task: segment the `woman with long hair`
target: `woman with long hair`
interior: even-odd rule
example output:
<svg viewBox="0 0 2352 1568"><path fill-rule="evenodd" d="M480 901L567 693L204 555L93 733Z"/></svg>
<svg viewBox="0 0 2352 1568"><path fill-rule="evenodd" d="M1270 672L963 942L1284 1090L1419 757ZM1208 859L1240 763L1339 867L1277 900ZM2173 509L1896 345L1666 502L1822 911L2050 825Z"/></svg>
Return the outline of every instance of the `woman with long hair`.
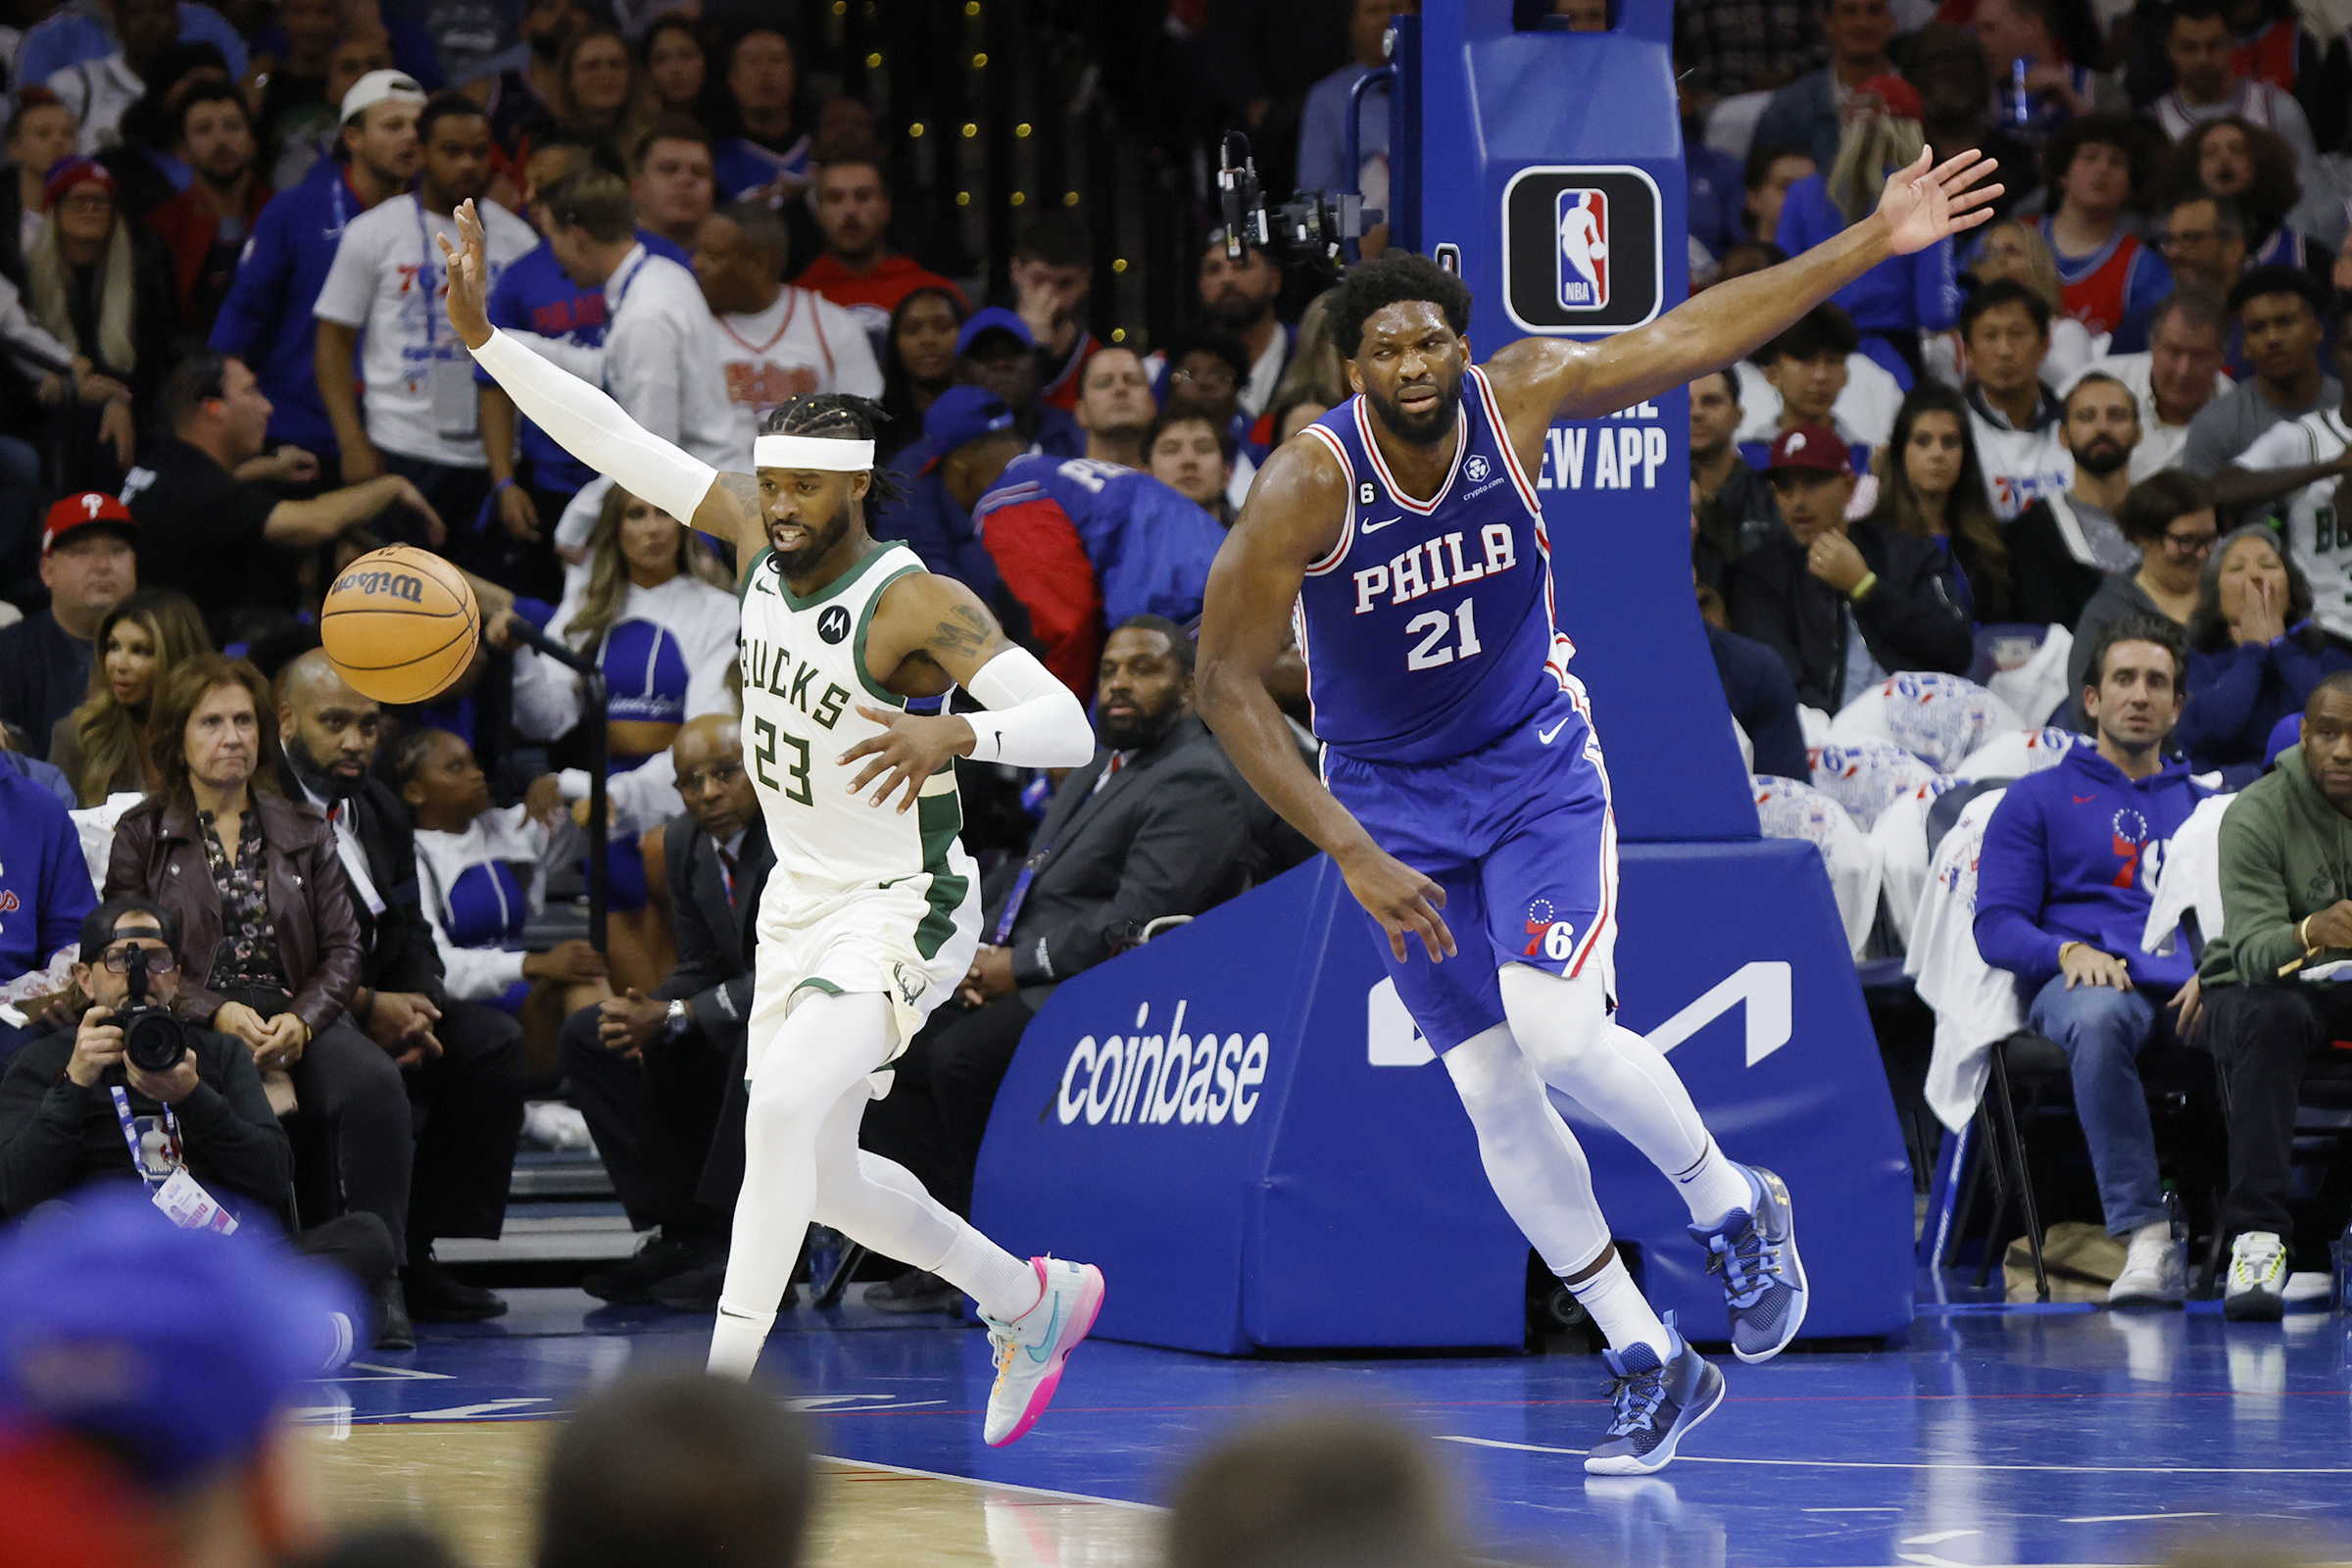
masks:
<svg viewBox="0 0 2352 1568"><path fill-rule="evenodd" d="M927 286L908 293L893 311L886 334L883 364L885 382L882 406L887 416L876 457L884 463L921 438L924 414L936 397L955 381L956 340L968 314L962 301L950 289Z"/></svg>
<svg viewBox="0 0 2352 1568"><path fill-rule="evenodd" d="M602 23L582 26L564 44L558 61L557 94L551 105L556 123L568 133L604 142L616 149L627 145L632 131L650 121L657 112L654 93L642 76L621 33Z"/></svg>
<svg viewBox="0 0 2352 1568"><path fill-rule="evenodd" d="M1873 213L1889 173L1915 163L1926 145L1921 122L1924 111L1918 92L1901 78L1890 74L1871 77L1856 89L1840 133L1837 160L1828 172L1799 178L1788 192L1772 238L1791 256L1831 238ZM1861 352L1885 367L1908 392L1921 369L1918 344L1922 333L1943 331L1956 323L1958 298L1953 286L1954 250L1948 237L1911 256L1888 258L1830 297L1849 315L1863 338Z"/></svg>
<svg viewBox="0 0 2352 1568"><path fill-rule="evenodd" d="M585 573L574 575L547 629L569 647L595 657L607 680L607 708L602 715L585 715L578 675L525 648L516 652L514 669L514 713L517 729L527 740L565 741L585 721L607 724L612 845L611 856L614 985L650 990L665 972L669 943L654 908L662 826L684 806L675 788L668 747L686 720L709 713L735 714L736 704L726 685L740 623L740 608L724 571L692 530L653 505L613 484L604 498L589 543ZM574 765L558 775L566 800L584 801L590 785L586 770ZM576 740L558 750L587 760ZM650 868L641 852L657 846Z"/></svg>
<svg viewBox="0 0 2352 1568"><path fill-rule="evenodd" d="M54 726L49 746L49 760L65 772L82 808L96 808L116 793L147 793L156 780L141 741L155 693L173 667L189 658L214 652L200 611L186 595L168 589L140 589L103 617L95 636L96 657L85 702Z"/></svg>
<svg viewBox="0 0 2352 1568"><path fill-rule="evenodd" d="M2238 526L2216 543L2199 577L2196 605L2188 619L2187 702L2173 739L2197 771L2221 770L2229 787L2241 787L2261 774L2270 735L2282 718L2302 711L2322 678L2352 667L2352 656L2311 621L2313 599L2310 582L2266 523Z"/></svg>
<svg viewBox="0 0 2352 1568"><path fill-rule="evenodd" d="M1921 385L1903 399L1881 465L1879 497L1871 520L1891 531L1934 540L1950 560L1952 580L1963 590L1966 610L1977 624L1994 624L2010 619L2013 590L2009 551L1993 516L1970 428L1967 406L1960 394L1942 386Z"/></svg>
<svg viewBox="0 0 2352 1568"><path fill-rule="evenodd" d="M26 253L27 285L24 302L34 321L72 349L98 373L129 390L130 402L78 411L95 431L111 443L117 463L128 467L133 417L145 416L165 369L177 325L177 302L168 272L153 244L142 239L123 212L114 175L92 159L76 157L60 162L44 180L44 199L49 219ZM89 483L82 487L114 491L120 483ZM87 471L80 478L103 479L111 476Z"/></svg>
<svg viewBox="0 0 2352 1568"><path fill-rule="evenodd" d="M689 16L670 12L653 23L640 40L637 59L660 112L689 114L709 129L718 118L710 50L701 26Z"/></svg>

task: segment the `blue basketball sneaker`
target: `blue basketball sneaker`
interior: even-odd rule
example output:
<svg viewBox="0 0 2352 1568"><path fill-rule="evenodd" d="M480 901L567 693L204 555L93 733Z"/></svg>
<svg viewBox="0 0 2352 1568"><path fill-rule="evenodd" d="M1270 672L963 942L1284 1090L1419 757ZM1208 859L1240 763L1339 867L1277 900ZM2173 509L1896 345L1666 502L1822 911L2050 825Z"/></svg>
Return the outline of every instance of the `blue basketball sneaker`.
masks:
<svg viewBox="0 0 2352 1568"><path fill-rule="evenodd" d="M1809 1293L1793 1237L1792 1202L1784 1181L1768 1169L1741 1166L1753 1194L1748 1209L1736 1209L1713 1227L1690 1226L1690 1235L1709 1252L1708 1270L1722 1276L1735 1353L1743 1363L1763 1362L1780 1352L1796 1337L1805 1316Z"/></svg>
<svg viewBox="0 0 2352 1568"><path fill-rule="evenodd" d="M1663 1318L1672 1353L1662 1364L1652 1347L1639 1342L1623 1351L1603 1351L1616 1378L1610 1388L1615 1413L1605 1438L1591 1449L1584 1469L1594 1475L1640 1475L1656 1471L1674 1458L1681 1439L1719 1405L1726 1390L1722 1374L1688 1346L1677 1329L1673 1312Z"/></svg>

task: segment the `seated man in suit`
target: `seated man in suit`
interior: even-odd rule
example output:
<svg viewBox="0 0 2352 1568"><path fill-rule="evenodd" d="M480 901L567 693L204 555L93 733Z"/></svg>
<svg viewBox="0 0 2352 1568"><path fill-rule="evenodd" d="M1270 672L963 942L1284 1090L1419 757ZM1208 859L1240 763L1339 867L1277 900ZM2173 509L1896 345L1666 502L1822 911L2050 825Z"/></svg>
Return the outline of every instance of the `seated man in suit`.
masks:
<svg viewBox="0 0 2352 1568"><path fill-rule="evenodd" d="M495 1008L447 997L441 959L420 905L414 832L406 806L372 772L382 721L379 706L346 684L319 648L294 659L277 676L280 790L291 800L306 800L328 813L363 939L361 981L350 1009L354 1024L398 1063L415 1115L416 1143L401 1279L407 1318L432 1322L477 1321L505 1313L506 1302L490 1291L456 1280L433 1259L432 1243L442 1237L496 1239L500 1234L524 1111L523 1035L514 1018ZM387 1306L383 1345L396 1348L409 1330Z"/></svg>
<svg viewBox="0 0 2352 1568"><path fill-rule="evenodd" d="M1058 983L1132 945L1154 917L1198 914L1243 890L1259 861L1250 833L1255 795L1240 779L1193 709L1194 643L1164 617L1138 614L1111 631L1099 660L1098 756L1063 779L1023 861L1006 864L989 891L981 946L956 1000L939 1008L897 1063L893 1093L868 1108L860 1143L906 1165L947 1205L967 1213L980 1144L998 1091L1027 1023ZM961 1298L935 1278L917 1272L872 1289L867 1299L889 1310L956 1310Z"/></svg>
<svg viewBox="0 0 2352 1568"><path fill-rule="evenodd" d="M671 757L685 811L667 822L663 846L678 962L650 998L635 990L570 1015L562 1031L561 1055L567 1083L634 1228L660 1227L660 1234L632 1258L583 1280L583 1289L607 1301L712 1311L722 1282L733 1204L743 1168L745 1020L750 1009L757 905L773 861L766 826L745 767L739 724L732 716L705 715L688 721L672 743Z"/></svg>

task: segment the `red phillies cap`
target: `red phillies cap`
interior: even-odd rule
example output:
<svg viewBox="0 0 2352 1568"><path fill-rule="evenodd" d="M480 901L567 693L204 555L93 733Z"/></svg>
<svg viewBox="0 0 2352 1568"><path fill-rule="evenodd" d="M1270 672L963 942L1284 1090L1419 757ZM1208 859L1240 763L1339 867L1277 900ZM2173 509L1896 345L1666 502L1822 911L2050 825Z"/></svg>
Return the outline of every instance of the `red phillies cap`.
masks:
<svg viewBox="0 0 2352 1568"><path fill-rule="evenodd" d="M100 525L112 525L126 538L135 532L137 524L122 503L115 497L93 490L66 497L54 504L47 514L43 532L41 553L45 557L68 536L83 528Z"/></svg>
<svg viewBox="0 0 2352 1568"><path fill-rule="evenodd" d="M1786 430L1772 442L1766 471L1785 469L1805 469L1836 475L1846 475L1852 472L1848 446L1836 431L1824 425L1807 423Z"/></svg>
<svg viewBox="0 0 2352 1568"><path fill-rule="evenodd" d="M1855 89L1857 94L1876 96L1885 107L1885 111L1889 118L1924 121L1924 103L1916 88L1901 76L1891 74L1885 74L1868 78Z"/></svg>

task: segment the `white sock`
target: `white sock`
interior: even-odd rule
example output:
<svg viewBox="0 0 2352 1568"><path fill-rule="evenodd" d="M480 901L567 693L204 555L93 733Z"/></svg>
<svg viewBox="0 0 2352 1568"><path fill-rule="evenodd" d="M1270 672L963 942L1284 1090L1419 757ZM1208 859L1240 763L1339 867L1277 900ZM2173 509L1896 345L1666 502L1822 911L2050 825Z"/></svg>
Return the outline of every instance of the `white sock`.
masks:
<svg viewBox="0 0 2352 1568"><path fill-rule="evenodd" d="M1692 1166L1674 1175L1675 1183L1687 1201L1693 1223L1703 1226L1715 1226L1735 1210L1749 1210L1756 1200L1743 1167L1730 1161L1710 1136L1704 1152Z"/></svg>
<svg viewBox="0 0 2352 1568"><path fill-rule="evenodd" d="M1001 1322L1010 1322L1024 1314L1042 1298L1043 1289L1038 1271L1031 1262L1015 1258L968 1223L961 1223L959 1233L941 1261L931 1271L971 1296L985 1314Z"/></svg>
<svg viewBox="0 0 2352 1568"><path fill-rule="evenodd" d="M750 1380L776 1316L775 1312L749 1314L732 1311L722 1303L716 1315L707 1370L710 1375L742 1383Z"/></svg>
<svg viewBox="0 0 2352 1568"><path fill-rule="evenodd" d="M1664 1325L1634 1283L1620 1256L1613 1252L1606 1266L1586 1280L1568 1285L1569 1290L1592 1317L1612 1349L1622 1352L1636 1343L1650 1345L1662 1365L1672 1354Z"/></svg>

